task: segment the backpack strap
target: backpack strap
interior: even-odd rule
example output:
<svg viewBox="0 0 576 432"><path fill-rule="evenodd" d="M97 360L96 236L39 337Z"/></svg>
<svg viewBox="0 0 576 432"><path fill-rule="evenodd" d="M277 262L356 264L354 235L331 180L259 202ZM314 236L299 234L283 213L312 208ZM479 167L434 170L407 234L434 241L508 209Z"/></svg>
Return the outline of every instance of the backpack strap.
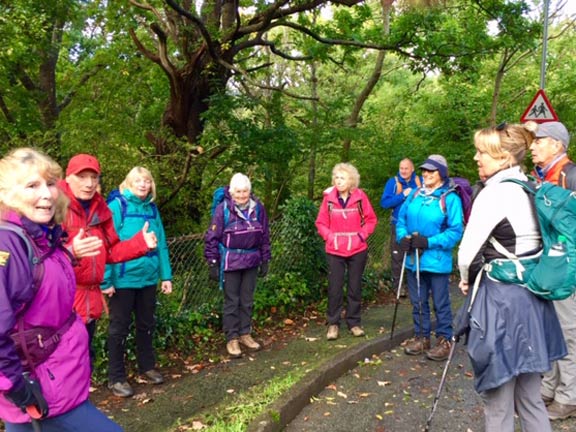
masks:
<svg viewBox="0 0 576 432"><path fill-rule="evenodd" d="M0 230L4 230L12 232L18 236L22 241L24 243L27 250L28 259L33 273L33 283L34 293L37 292L44 275L44 267L42 264L43 259L36 247L34 242L24 228L11 223L0 224Z"/></svg>
<svg viewBox="0 0 576 432"><path fill-rule="evenodd" d="M395 176L394 178L396 183L396 187L395 194L397 195L403 192L403 187L400 181L399 180L398 176Z"/></svg>
<svg viewBox="0 0 576 432"><path fill-rule="evenodd" d="M32 273L33 279L32 284L35 296L38 291L44 275L44 269L43 260L48 254L41 256L33 240L23 227L10 223L0 224L0 230L4 230L12 232L20 238L24 244L27 250L28 258ZM17 312L17 327L16 334L22 336L24 332L24 316L32 302L28 302L22 309ZM25 358L25 363L34 369L34 364L26 343L22 342L22 337L20 340L19 347Z"/></svg>
<svg viewBox="0 0 576 432"><path fill-rule="evenodd" d="M561 169L560 176L557 184L565 189L576 190L576 166L573 162L569 162Z"/></svg>
<svg viewBox="0 0 576 432"><path fill-rule="evenodd" d="M357 206L358 210L361 220L361 226L362 228L365 224L365 217L361 200L357 201ZM331 216L333 207L333 203L329 201L327 205L328 205L328 210L330 218Z"/></svg>

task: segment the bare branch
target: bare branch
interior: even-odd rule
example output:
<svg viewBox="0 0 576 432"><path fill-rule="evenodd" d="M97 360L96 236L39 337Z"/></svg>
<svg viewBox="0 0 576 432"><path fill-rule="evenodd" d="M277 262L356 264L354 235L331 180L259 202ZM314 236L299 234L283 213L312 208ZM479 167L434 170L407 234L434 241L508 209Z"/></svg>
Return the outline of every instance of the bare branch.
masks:
<svg viewBox="0 0 576 432"><path fill-rule="evenodd" d="M166 0L167 4L171 7L178 13L187 18L197 27L205 42L208 49L209 54L215 61L220 62L220 56L214 47L216 46L209 32L199 17L191 12L182 8L173 0Z"/></svg>
<svg viewBox="0 0 576 432"><path fill-rule="evenodd" d="M159 57L154 53L146 48L139 39L133 29L129 29L129 33L133 41L137 47L140 52L147 58L153 62L161 66L161 62Z"/></svg>

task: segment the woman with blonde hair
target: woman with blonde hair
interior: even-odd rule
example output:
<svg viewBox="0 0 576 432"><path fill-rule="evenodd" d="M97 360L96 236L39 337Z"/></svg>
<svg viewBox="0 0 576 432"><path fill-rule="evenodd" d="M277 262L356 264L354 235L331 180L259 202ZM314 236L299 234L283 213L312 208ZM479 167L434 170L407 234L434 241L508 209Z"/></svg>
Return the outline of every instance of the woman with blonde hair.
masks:
<svg viewBox="0 0 576 432"><path fill-rule="evenodd" d="M328 281L327 340L338 339L341 314L343 307L343 288L347 269L347 292L346 323L351 333L358 338L365 335L361 322L361 282L368 255L368 237L374 232L377 222L377 217L365 192L359 188L360 176L357 169L350 163L340 163L335 165L332 171L332 187L326 190L316 221L316 225L319 235L324 239L329 271Z"/></svg>
<svg viewBox="0 0 576 432"><path fill-rule="evenodd" d="M566 355L566 348L559 323L552 302L537 297L522 285L496 279L491 263L498 258L502 264L512 253L521 260L539 253L542 248L540 231L531 199L520 185L508 180L527 181L520 165L535 135L523 125L503 124L477 131L474 138L479 177L483 180L484 186L475 199L458 253L458 262L461 279L459 285L465 295L471 290L470 326L467 349L474 370L476 391L482 396L485 408L485 431L513 432L515 412L524 432L545 432L551 429L545 405L540 395L541 374L551 369L551 362Z"/></svg>
<svg viewBox="0 0 576 432"><path fill-rule="evenodd" d="M78 235L71 241L71 251L64 249L60 224L65 217L68 201L57 184L62 175L61 167L46 155L29 147L13 150L0 161L0 299L0 418L4 421L7 432L29 432L37 430L40 423L42 431L60 431L117 432L123 430L89 402L90 364L88 349L88 335L82 320L72 311L76 285L70 251L78 258L97 255L102 242L93 236Z"/></svg>
<svg viewBox="0 0 576 432"><path fill-rule="evenodd" d="M116 396L128 397L134 393L128 381L124 362L126 341L134 312L136 333L136 346L138 370L145 380L154 384L160 384L164 381L163 377L155 367L155 355L153 345L153 335L155 324L156 291L159 283L162 294L172 293L172 274L167 243L162 220L156 204L156 187L154 179L150 171L143 167L134 167L127 175L117 191L111 193L108 199L113 218L115 228L121 240L129 239L141 230L147 221L151 230L155 232L158 242L157 248L143 256L123 263L107 265L102 289L114 288L109 303L110 321L108 335L109 364L108 369L109 387Z"/></svg>

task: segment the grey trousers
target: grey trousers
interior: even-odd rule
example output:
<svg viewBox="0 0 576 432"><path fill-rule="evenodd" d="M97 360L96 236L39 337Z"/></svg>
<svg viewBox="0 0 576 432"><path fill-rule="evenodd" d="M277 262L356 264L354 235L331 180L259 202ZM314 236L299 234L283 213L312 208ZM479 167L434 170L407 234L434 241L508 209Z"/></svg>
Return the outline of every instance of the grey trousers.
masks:
<svg viewBox="0 0 576 432"><path fill-rule="evenodd" d="M542 382L541 392L543 396L551 398L562 404L572 405L576 405L576 299L574 295L562 301L555 301L554 304L566 343L568 352L567 356L553 363L552 370L544 375Z"/></svg>
<svg viewBox="0 0 576 432"><path fill-rule="evenodd" d="M227 342L242 335L251 334L252 315L254 299L254 291L256 286L258 267L248 269L225 272L224 293L223 322L223 328Z"/></svg>
<svg viewBox="0 0 576 432"><path fill-rule="evenodd" d="M497 388L480 393L484 402L485 420L485 432L514 432L514 413L518 413L522 432L548 432L552 431L546 407L540 395L541 376L538 372L529 374L521 374Z"/></svg>

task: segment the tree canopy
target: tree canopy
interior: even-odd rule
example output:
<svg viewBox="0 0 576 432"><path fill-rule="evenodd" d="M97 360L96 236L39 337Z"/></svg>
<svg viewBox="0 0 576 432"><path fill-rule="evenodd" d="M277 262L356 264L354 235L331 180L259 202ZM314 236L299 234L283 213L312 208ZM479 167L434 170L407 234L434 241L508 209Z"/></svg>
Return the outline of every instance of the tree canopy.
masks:
<svg viewBox="0 0 576 432"><path fill-rule="evenodd" d="M528 1L480 0L411 1L302 0L298 1L160 0L111 2L103 0L55 0L51 2L16 0L0 6L0 35L6 46L0 53L0 131L2 149L29 144L43 148L64 165L70 156L81 151L95 154L103 161L105 190L116 186L133 165L146 165L157 177L160 205L170 209L167 226L171 235L199 229L205 222L211 191L215 186L226 184L234 171L245 171L274 217L288 197L305 194L316 199L328 184L332 164L348 159L359 167L364 185L375 201L386 178L395 172L398 160L409 155L417 160L432 152L443 152L460 175L475 176L470 139L473 131L502 119L517 120L538 88L543 21L539 4ZM563 2L552 2L546 91L562 121L573 129L576 123L572 109L574 17L557 14Z"/></svg>

